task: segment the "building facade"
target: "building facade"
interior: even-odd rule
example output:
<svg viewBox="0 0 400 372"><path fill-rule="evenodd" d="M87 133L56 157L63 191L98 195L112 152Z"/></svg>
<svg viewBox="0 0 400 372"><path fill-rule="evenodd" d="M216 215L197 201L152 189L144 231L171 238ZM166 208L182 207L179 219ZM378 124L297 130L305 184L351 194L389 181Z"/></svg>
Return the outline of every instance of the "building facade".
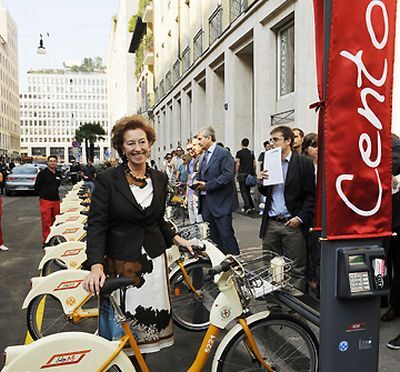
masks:
<svg viewBox="0 0 400 372"><path fill-rule="evenodd" d="M317 116L308 106L318 100L316 77L312 2L305 0L211 0L204 1L184 0L154 1L145 1L144 11L139 15L148 27L142 39L142 49L151 51L153 58L143 58L143 69L154 85L154 103L147 111L153 121L158 137L153 156L160 161L164 154L194 135L199 128L211 125L216 129L217 139L235 151L240 148L240 140L245 137L250 138L250 147L258 153L262 148L262 142L270 138L269 134L271 127L283 124L302 128L305 132L316 131ZM146 107L138 99L139 112L146 111ZM142 88L140 78L137 84L138 93ZM147 9L151 9L151 17L146 17ZM152 42L149 48L149 38Z"/></svg>
<svg viewBox="0 0 400 372"><path fill-rule="evenodd" d="M80 148L72 146L75 139L75 132L83 123L100 123L107 134L103 140L99 140L95 145L95 161L104 160L104 154L109 152L107 93L107 83L106 74L94 72L88 73L79 72L73 73L66 70L61 70L53 73L40 73L32 72L28 73L28 91L20 94L21 146L21 154L29 156L47 156L51 154L57 155L61 161L69 162L74 158L79 161L86 162L86 155L84 145Z"/></svg>
<svg viewBox="0 0 400 372"><path fill-rule="evenodd" d="M113 23L110 35L107 63L108 108L110 130L117 120L126 115L136 113L137 109L136 102L136 83L135 72L135 55L128 52L131 36L128 25L131 15L137 12L137 2L128 0L120 0L119 5L118 14L113 19Z"/></svg>
<svg viewBox="0 0 400 372"><path fill-rule="evenodd" d="M0 1L0 156L14 157L20 154L20 131L19 108L19 102L18 63L18 52L17 27L9 12L3 5L1 0Z"/></svg>

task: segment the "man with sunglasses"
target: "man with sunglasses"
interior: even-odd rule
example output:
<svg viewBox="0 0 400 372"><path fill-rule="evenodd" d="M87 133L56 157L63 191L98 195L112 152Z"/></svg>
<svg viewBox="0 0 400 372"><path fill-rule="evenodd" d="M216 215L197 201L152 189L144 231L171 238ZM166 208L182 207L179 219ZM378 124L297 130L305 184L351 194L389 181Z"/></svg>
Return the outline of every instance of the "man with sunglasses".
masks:
<svg viewBox="0 0 400 372"><path fill-rule="evenodd" d="M265 186L261 183L263 179L268 179L268 170L261 171L259 175L259 192L266 197L266 203L263 214L260 231L260 237L263 241L263 249L270 250L288 257L292 260L292 284L301 291L305 291L306 249L305 235L313 216L315 201L315 184L314 167L311 159L293 152L294 136L293 130L286 126L278 126L271 131L271 143L274 148L281 147L283 183L275 185Z"/></svg>

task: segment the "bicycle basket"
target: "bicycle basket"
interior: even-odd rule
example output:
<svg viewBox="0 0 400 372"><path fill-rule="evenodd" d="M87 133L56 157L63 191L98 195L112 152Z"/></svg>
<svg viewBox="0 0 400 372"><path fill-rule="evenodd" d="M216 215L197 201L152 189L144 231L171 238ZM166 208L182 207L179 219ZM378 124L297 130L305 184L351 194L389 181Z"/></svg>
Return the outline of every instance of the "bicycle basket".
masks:
<svg viewBox="0 0 400 372"><path fill-rule="evenodd" d="M275 252L264 250L261 247L247 248L243 253L236 257L243 267L244 268L245 276L243 282L251 296L255 298L261 297L286 286L287 286L291 278L290 274L292 261L286 257L279 255Z"/></svg>

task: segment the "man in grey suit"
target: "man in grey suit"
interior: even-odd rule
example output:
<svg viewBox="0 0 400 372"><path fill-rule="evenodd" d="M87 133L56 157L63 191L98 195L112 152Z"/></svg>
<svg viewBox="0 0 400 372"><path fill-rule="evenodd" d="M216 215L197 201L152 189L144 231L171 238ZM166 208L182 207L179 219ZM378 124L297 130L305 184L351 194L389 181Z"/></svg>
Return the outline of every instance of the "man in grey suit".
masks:
<svg viewBox="0 0 400 372"><path fill-rule="evenodd" d="M226 254L230 254L239 255L239 247L235 237L232 222L232 212L238 207L237 202L237 195L235 195L234 174L234 160L230 153L224 148L217 145L216 140L215 131L211 126L198 131L197 138L204 152L199 161L199 169L197 181L194 185L200 196L199 201L199 213L201 213L203 220L209 223L211 240Z"/></svg>

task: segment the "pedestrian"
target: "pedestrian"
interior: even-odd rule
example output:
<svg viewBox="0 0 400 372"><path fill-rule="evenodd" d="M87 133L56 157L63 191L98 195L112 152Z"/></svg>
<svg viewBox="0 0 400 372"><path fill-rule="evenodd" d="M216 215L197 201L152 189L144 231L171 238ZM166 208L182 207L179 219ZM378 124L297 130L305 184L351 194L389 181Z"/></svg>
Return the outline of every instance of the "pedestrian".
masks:
<svg viewBox="0 0 400 372"><path fill-rule="evenodd" d="M300 154L302 153L302 145L305 134L303 130L299 128L292 128L293 133L294 133L293 152Z"/></svg>
<svg viewBox="0 0 400 372"><path fill-rule="evenodd" d="M120 164L119 163L118 159L114 158L116 157L111 157L110 159L110 163L111 167L115 168L116 167Z"/></svg>
<svg viewBox="0 0 400 372"><path fill-rule="evenodd" d="M271 149L271 145L269 141L267 140L263 142L263 145L264 151L262 151L259 155L258 159L259 167L259 171L262 171L264 166L264 160L265 152Z"/></svg>
<svg viewBox="0 0 400 372"><path fill-rule="evenodd" d="M98 293L108 275L113 277L124 276L132 279L133 287L127 289L124 300L126 313L130 320L131 327L142 353L148 353L158 351L173 344L173 335L167 264L165 250L173 244L191 249L190 243L176 234L164 219L168 180L166 175L149 167L146 162L156 138L154 130L141 115L132 115L120 119L112 129L112 144L124 162L116 168L110 168L97 176L88 219L87 252L86 267L90 269L90 273L85 279L83 285L87 291ZM119 339L121 328L107 327L106 316L110 317L110 303L104 299L100 307L99 335L111 339Z"/></svg>
<svg viewBox="0 0 400 372"><path fill-rule="evenodd" d="M282 254L292 260L292 284L301 291L305 291L306 249L305 237L313 216L315 201L315 182L314 169L311 159L292 151L294 140L294 133L288 126L278 126L271 131L271 142L274 148L281 147L281 162L283 177L283 183L267 186L263 185L262 180L269 178L267 169L259 173L260 182L259 187L260 193L266 196L266 204L263 212L260 230L260 237L263 241L263 249Z"/></svg>
<svg viewBox="0 0 400 372"><path fill-rule="evenodd" d="M151 159L150 161L150 165L152 169L158 170L157 164L156 164L155 160Z"/></svg>
<svg viewBox="0 0 400 372"><path fill-rule="evenodd" d="M44 245L50 232L50 228L54 222L56 217L60 212L60 205L59 188L61 181L61 172L56 169L58 160L57 156L51 154L47 159L47 168L42 169L37 176L34 187L35 190L39 195L40 208L42 224L42 243Z"/></svg>
<svg viewBox="0 0 400 372"><path fill-rule="evenodd" d="M387 266L390 292L389 295L389 309L382 315L381 320L384 322L389 322L397 319L400 315L400 252L399 248L400 240L400 192L398 191L392 195L392 230L396 235L385 239L384 243L384 247L387 259ZM400 140L392 135L392 187L394 190L398 190L398 182L395 176L400 174ZM400 348L400 338L399 336L398 345Z"/></svg>
<svg viewBox="0 0 400 372"><path fill-rule="evenodd" d="M8 168L11 173L12 169L16 166L15 165L14 159L11 159L8 165Z"/></svg>
<svg viewBox="0 0 400 372"><path fill-rule="evenodd" d="M171 153L167 153L164 157L163 168L164 173L166 173L168 177L170 183L173 184L175 183L174 170L174 166L172 162L172 155Z"/></svg>
<svg viewBox="0 0 400 372"><path fill-rule="evenodd" d="M5 159L3 159L0 164L0 170L2 181L1 179L0 185L0 189L1 195L3 195L5 184L6 179L8 174L8 169L7 165L5 161Z"/></svg>
<svg viewBox="0 0 400 372"><path fill-rule="evenodd" d="M4 243L2 231L2 221L1 223L2 217L2 199L0 196L0 250L3 251L8 251L9 249ZM3 174L4 173L0 172L0 182L3 182Z"/></svg>
<svg viewBox="0 0 400 372"><path fill-rule="evenodd" d="M319 298L320 290L320 268L321 248L320 239L321 235L320 231L315 231L313 230L308 232L306 236L307 248L307 257L306 280L306 291L315 292L317 298ZM313 161L314 168L315 181L317 185L318 156L318 135L312 132L305 135L302 144L302 151L303 155L307 156ZM313 222L311 226L315 226Z"/></svg>
<svg viewBox="0 0 400 372"><path fill-rule="evenodd" d="M248 137L241 140L241 150L238 151L236 155L236 173L239 184L240 191L244 204L242 212L249 214L255 211L254 203L251 194L251 188L246 184L246 180L249 174L255 176L256 172L256 163L254 153L248 149L249 143Z"/></svg>
<svg viewBox="0 0 400 372"><path fill-rule="evenodd" d="M198 149L200 148L198 140L195 137L188 142L186 146L186 150L191 157L188 167L188 183L187 200L187 204L189 219L191 224L199 223L203 222L202 218L198 210L198 196L195 192L193 188L193 183L197 175L198 163L201 153Z"/></svg>
<svg viewBox="0 0 400 372"><path fill-rule="evenodd" d="M91 159L88 159L87 165L83 167L81 174L86 186L88 189L90 193L92 193L94 189L95 185L94 186L94 181L96 177L96 170Z"/></svg>
<svg viewBox="0 0 400 372"><path fill-rule="evenodd" d="M211 127L207 127L200 130L197 134L197 138L204 152L199 161L199 169L196 181L194 185L200 194L199 201L199 210L204 221L209 223L210 233L211 240L220 248L223 253L239 255L239 248L232 224L232 213L237 207L237 195L235 195L234 172L234 159L226 149L216 144L215 130Z"/></svg>

